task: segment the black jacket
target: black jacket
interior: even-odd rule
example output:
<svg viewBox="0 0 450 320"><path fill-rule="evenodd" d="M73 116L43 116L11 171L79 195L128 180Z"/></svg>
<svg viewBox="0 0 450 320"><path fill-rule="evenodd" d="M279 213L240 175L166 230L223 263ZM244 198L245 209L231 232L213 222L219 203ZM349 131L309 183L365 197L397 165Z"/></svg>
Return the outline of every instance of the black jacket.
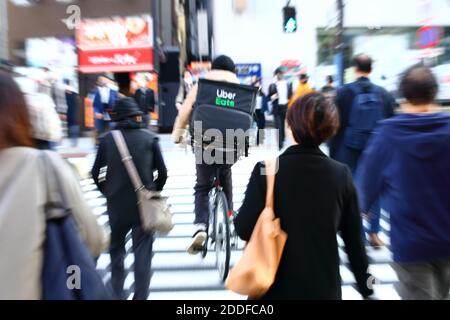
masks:
<svg viewBox="0 0 450 320"><path fill-rule="evenodd" d="M275 115L277 114L281 111L285 112L287 110L282 110L280 109L279 100L277 99L273 101L272 102L272 114ZM271 101L271 97L274 95L278 93L277 88L276 82L270 85L268 91L268 101ZM287 83L288 86L287 99L290 100L293 94L293 90L292 83Z"/></svg>
<svg viewBox="0 0 450 320"><path fill-rule="evenodd" d="M349 168L330 159L316 147L292 146L279 157L279 170L276 176L274 199L276 216L280 217L282 229L287 232L288 237L275 282L263 299L341 299L340 261L336 234L340 232L345 244L351 267L363 295L370 295L372 291L366 288L368 260L362 238L361 221L356 194ZM261 172L262 164L257 164L252 173L244 201L235 221L236 231L242 239L248 241L259 216L265 206L266 178Z"/></svg>
<svg viewBox="0 0 450 320"><path fill-rule="evenodd" d="M111 133L108 133L102 137L95 162L92 171L93 178L100 191L104 194L107 199L108 210L111 224L117 223L130 225L139 223L139 215L137 203L137 198L131 181L124 165ZM162 190L167 179L167 170L160 149L157 136L153 133L144 129L130 119L119 122L117 127L123 134L129 150L142 181L146 187L152 190ZM101 178L101 170L107 166L106 180ZM153 175L156 170L158 173L158 177L154 182Z"/></svg>
<svg viewBox="0 0 450 320"><path fill-rule="evenodd" d="M66 92L65 95L68 109L67 110L67 123L68 127L78 125L77 117L78 95L74 92Z"/></svg>
<svg viewBox="0 0 450 320"><path fill-rule="evenodd" d="M140 109L144 114L148 114L149 112L153 112L155 109L155 95L153 90L148 88L144 89L141 88L135 91L135 99Z"/></svg>

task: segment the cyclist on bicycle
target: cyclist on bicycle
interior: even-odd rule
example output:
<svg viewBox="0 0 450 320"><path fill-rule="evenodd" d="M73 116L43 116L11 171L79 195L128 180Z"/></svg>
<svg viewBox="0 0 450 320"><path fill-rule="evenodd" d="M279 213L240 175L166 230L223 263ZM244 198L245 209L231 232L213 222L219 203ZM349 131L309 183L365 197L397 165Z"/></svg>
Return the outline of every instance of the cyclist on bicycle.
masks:
<svg viewBox="0 0 450 320"><path fill-rule="evenodd" d="M196 174L197 178L195 188L195 219L194 223L196 228L193 238L187 249L190 254L196 254L202 251L205 244L204 243L207 237L206 228L209 217L209 193L214 186L214 181L216 177L217 165L213 165L207 164L203 161L196 161ZM190 92L179 111L179 113L174 125L173 137L176 144L182 143L197 96L198 88L196 84ZM212 69L205 77L205 79L219 81L234 83L238 84L239 81L236 75L235 65L232 59L223 55L216 58L212 64ZM219 178L222 186L227 198L230 212L233 208L232 193L232 183L231 164L222 164L219 168Z"/></svg>

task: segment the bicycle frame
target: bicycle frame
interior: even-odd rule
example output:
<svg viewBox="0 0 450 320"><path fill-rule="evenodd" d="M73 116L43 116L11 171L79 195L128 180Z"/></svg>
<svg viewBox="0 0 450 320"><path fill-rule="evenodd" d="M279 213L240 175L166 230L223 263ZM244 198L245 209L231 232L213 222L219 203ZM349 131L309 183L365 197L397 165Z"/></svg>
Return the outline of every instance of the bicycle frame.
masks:
<svg viewBox="0 0 450 320"><path fill-rule="evenodd" d="M230 265L231 247L230 243L231 239L229 211L228 208L227 199L220 182L220 168L218 165L216 172L216 176L214 182L214 188L211 192L210 199L210 209L207 227L207 237L205 241L205 245L202 254L204 258L208 251L208 247L209 243L214 244L216 253L216 264L219 270L219 274L222 282L226 281ZM220 204L223 207L218 212ZM220 259L224 257L224 261Z"/></svg>
<svg viewBox="0 0 450 320"><path fill-rule="evenodd" d="M224 191L220 183L220 167L218 166L216 170L216 175L214 181L214 189L210 193L210 202L209 207L210 211L209 214L207 227L206 229L207 237L205 241L205 245L202 256L206 257L208 249L208 243L210 239L212 244L216 243L215 242L215 227L216 223L215 218L215 212L217 204L217 196L218 192ZM212 226L212 233L210 229Z"/></svg>

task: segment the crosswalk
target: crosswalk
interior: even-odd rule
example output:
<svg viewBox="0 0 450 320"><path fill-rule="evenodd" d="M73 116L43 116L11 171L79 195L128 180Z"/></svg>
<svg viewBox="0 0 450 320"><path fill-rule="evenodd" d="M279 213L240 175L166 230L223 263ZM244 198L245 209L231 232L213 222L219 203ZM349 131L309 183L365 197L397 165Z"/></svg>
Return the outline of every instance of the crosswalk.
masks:
<svg viewBox="0 0 450 320"><path fill-rule="evenodd" d="M175 228L166 236L156 238L153 246L154 254L152 262L152 268L153 274L151 282L149 299L154 300L224 300L231 299L235 300L246 299L246 297L237 295L225 289L219 279L219 275L215 265L215 253L209 253L204 260L199 256L191 256L185 251L193 232L194 206L193 188L195 180L194 160L193 155L178 148L169 143L168 138L163 136L161 140L162 148L169 173L169 177L163 192L169 199L174 217ZM374 286L377 299L395 300L399 298L394 289L394 285L397 281L396 275L390 265L391 259L391 254L388 248L376 250L368 247L368 254L371 262L370 271L380 282ZM275 156L277 152L269 146L253 149L249 158L241 160L233 167L234 207L239 208L242 202L250 174L256 162ZM86 199L97 217L100 224L108 226L108 219L106 208L106 201L96 188L92 179L87 178L81 181L81 186ZM362 299L355 288L355 279L346 264L347 258L342 248L342 241L338 238L340 246L343 299L352 300ZM125 283L125 289L131 299L134 284L133 267L134 258L131 252L131 238L128 236L126 245L127 251L125 262L125 267L128 272ZM102 275L105 282L110 280L110 261L109 254L103 253L98 260L97 266ZM388 216L382 215L380 238L389 245L388 233L389 229ZM232 252L231 264L235 263L242 253L241 249Z"/></svg>

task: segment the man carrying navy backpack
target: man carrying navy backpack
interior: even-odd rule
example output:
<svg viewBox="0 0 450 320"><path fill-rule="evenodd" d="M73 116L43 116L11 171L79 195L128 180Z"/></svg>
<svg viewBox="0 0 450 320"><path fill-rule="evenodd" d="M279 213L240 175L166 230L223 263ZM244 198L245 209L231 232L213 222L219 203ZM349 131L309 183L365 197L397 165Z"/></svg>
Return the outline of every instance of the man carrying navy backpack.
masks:
<svg viewBox="0 0 450 320"><path fill-rule="evenodd" d="M396 104L394 98L384 89L374 84L369 80L369 76L372 71L373 60L368 55L362 54L355 57L353 61L357 78L355 82L346 85L338 90L336 98L336 105L339 111L341 124L338 133L330 142L330 157L349 166L354 175L361 155L365 148L368 141L375 129L379 121L392 117L394 114L394 109ZM377 247L382 246L383 242L378 238L380 209L379 202L373 206L368 214L370 223L370 241L372 246Z"/></svg>

